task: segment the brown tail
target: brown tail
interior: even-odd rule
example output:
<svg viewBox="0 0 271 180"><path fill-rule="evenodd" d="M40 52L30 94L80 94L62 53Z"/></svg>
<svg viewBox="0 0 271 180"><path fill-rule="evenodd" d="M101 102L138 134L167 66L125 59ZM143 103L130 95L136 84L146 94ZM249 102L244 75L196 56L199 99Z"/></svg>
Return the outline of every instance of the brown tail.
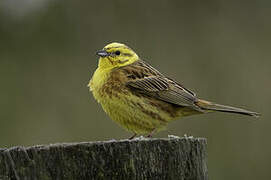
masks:
<svg viewBox="0 0 271 180"><path fill-rule="evenodd" d="M257 117L261 116L260 115L260 114L256 112L252 112L244 109L228 106L217 104L203 100L199 99L197 103L196 103L201 109L209 111L215 111L224 112L240 114L252 116Z"/></svg>

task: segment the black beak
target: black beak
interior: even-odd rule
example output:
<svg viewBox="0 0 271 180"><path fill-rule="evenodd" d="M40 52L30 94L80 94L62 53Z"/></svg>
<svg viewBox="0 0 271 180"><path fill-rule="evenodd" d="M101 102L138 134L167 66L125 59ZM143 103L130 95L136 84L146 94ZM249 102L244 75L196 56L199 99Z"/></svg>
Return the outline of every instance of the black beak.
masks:
<svg viewBox="0 0 271 180"><path fill-rule="evenodd" d="M109 54L107 51L103 50L100 50L96 52L96 56L97 55L101 57L105 57L110 55Z"/></svg>

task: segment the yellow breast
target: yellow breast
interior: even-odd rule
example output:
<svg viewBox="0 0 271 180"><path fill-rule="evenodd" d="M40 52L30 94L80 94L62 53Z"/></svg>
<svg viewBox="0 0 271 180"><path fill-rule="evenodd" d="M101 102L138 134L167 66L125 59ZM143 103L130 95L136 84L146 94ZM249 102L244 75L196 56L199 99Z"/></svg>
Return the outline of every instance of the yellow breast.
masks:
<svg viewBox="0 0 271 180"><path fill-rule="evenodd" d="M163 112L159 112L159 110L157 107L153 107L148 101L144 101L141 97L136 96L118 80L120 78L118 73L113 74L108 71L103 71L98 68L95 72L93 76L88 85L93 94L94 98L99 102L104 110L110 117L114 121L127 130L136 133L144 134L149 133L155 128L158 130L166 126L168 117L167 119L165 116L161 117L157 114L164 114Z"/></svg>
<svg viewBox="0 0 271 180"><path fill-rule="evenodd" d="M106 69L97 68L88 84L89 90L92 91L94 97L99 103L101 99L101 96L99 92L100 90L103 86L107 80L110 73L110 71Z"/></svg>

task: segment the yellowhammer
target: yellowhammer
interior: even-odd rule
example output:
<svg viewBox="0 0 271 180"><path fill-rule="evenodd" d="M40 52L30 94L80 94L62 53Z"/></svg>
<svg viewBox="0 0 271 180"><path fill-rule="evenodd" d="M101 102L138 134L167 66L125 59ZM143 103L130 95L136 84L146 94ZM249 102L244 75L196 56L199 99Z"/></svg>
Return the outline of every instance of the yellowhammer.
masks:
<svg viewBox="0 0 271 180"><path fill-rule="evenodd" d="M187 89L177 82L167 77L151 66L139 58L137 54L132 49L125 45L120 43L110 43L101 50L96 53L100 57L98 67L88 85L93 94L94 98L101 104L105 112L116 122L127 130L135 134L130 139L134 138L138 134L142 134L150 136L155 132L157 132L165 128L169 122L178 118L191 115L217 111L241 114L258 117L258 113L249 111L242 109L213 103L197 98L195 93Z"/></svg>

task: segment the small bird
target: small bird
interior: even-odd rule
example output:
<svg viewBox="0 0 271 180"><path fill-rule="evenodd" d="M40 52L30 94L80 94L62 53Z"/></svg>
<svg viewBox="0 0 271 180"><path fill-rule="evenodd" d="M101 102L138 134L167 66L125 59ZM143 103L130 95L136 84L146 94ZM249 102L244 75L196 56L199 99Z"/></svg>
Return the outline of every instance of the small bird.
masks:
<svg viewBox="0 0 271 180"><path fill-rule="evenodd" d="M130 48L124 44L118 43L110 43L101 50L96 53L99 57L98 67L94 73L88 85L93 94L94 98L99 102L104 110L110 117L114 121L127 130L133 133L132 139L137 135L146 135L150 137L155 133L166 128L168 123L181 117L218 111L223 112L240 114L258 117L259 113L253 112L239 108L228 106L218 104L197 98L196 94L186 88L179 83L161 73L153 67L144 61L140 59L138 55Z"/></svg>

